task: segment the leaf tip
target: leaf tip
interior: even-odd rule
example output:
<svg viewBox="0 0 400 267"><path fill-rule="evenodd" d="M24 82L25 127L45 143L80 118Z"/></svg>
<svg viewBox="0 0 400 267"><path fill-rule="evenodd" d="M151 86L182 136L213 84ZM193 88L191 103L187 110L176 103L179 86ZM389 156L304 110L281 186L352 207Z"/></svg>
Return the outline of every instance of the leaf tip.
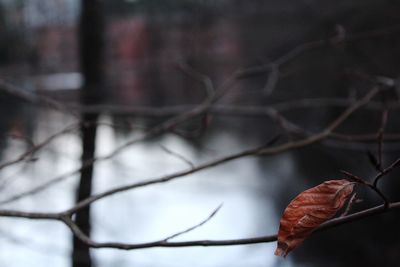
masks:
<svg viewBox="0 0 400 267"><path fill-rule="evenodd" d="M282 243L279 243L278 241L278 247L276 249L274 254L277 256L286 257L289 251L288 250L288 246L286 244Z"/></svg>
<svg viewBox="0 0 400 267"><path fill-rule="evenodd" d="M283 249L279 248L276 249L274 254L277 256L283 256L283 258L285 254L284 253Z"/></svg>

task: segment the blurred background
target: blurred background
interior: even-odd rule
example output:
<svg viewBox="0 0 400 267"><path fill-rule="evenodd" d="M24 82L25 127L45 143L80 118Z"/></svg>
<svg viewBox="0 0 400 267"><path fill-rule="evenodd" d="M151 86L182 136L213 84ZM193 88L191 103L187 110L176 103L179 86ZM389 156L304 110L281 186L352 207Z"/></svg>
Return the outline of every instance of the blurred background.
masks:
<svg viewBox="0 0 400 267"><path fill-rule="evenodd" d="M299 138L296 133L288 132L279 119L270 117L265 110L274 107L282 116L308 133L318 133L332 121L350 104L367 93L371 86L365 77L387 77L396 82L400 72L400 1L369 0L355 1L268 0L0 0L0 208L44 212L58 212L73 206L77 199L123 185L163 176L190 168L195 165L260 146L280 134L280 142ZM382 110L388 110L388 120L385 130L384 163L388 164L400 156L398 111L400 90L393 88L373 99L372 103L356 113L337 130L345 138L327 139L317 144L268 157L248 157L216 166L169 183L150 186L118 194L94 203L89 211L91 226L78 214L76 218L96 241L141 242L160 240L200 222L222 203L222 208L207 224L175 239L180 240L241 238L276 234L284 207L300 192L326 180L342 178L341 170L348 170L367 179L372 178L376 172L367 155L367 151L377 152L375 138L357 138L377 133L382 124ZM399 216L393 212L352 223L314 235L284 260L273 255L277 243L227 247L153 248L143 250L87 249L73 239L69 230L59 222L0 218L0 265L7 267L31 266L168 267L203 267L242 266L257 267L292 266L398 266L400 245ZM108 155L127 142L145 135L147 130L202 103L208 96L200 78L208 77L217 89L237 71L258 69L253 74L237 80L214 106L213 110L146 140L126 147L111 158L95 162L93 170L68 174L80 167L85 160ZM391 201L399 201L399 170L382 179L382 189ZM352 209L358 210L380 204L380 198L360 187L356 192L363 201ZM61 176L58 182L26 195L21 195Z"/></svg>

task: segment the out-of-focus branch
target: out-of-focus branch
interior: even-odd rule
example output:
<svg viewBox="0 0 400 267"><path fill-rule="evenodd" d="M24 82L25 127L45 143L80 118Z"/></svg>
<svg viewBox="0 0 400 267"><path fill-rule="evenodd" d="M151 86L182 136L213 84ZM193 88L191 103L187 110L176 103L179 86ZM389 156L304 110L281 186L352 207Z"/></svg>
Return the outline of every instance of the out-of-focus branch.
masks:
<svg viewBox="0 0 400 267"><path fill-rule="evenodd" d="M235 72L229 77L217 88L212 96L208 96L202 103L187 112L181 113L159 125L147 131L143 137L133 139L118 147L112 152L105 156L91 159L86 162L79 168L54 178L47 182L37 187L25 192L11 197L0 202L0 204L5 204L24 197L41 191L73 175L78 173L92 165L96 162L110 159L126 149L128 147L139 142L152 138L165 132L171 131L179 125L195 117L203 114L209 112L212 107L234 84L238 80L246 78L253 75L258 75L271 71L271 64L264 66L259 66L255 68L249 68ZM331 39L326 40L319 40L299 45L274 61L273 66L277 68L295 58L299 55L307 51L320 47L327 44L331 44ZM282 145L281 150L276 150L273 154L303 146L317 142L325 138L330 136L335 128L342 122L340 120L335 122L324 131L320 133L293 143ZM400 25L396 25L394 28L377 30L351 35L346 35L346 41L354 41L367 38L373 38L395 32L400 30ZM346 110L351 114L353 108L357 109L359 102L355 102ZM270 110L266 113L276 118L277 114L276 110ZM202 76L204 86L210 85L207 81L206 76ZM242 155L232 157L232 159L243 157ZM264 150L261 154L267 154L270 153ZM250 155L245 152L244 156ZM255 154L252 150L250 154ZM282 116L277 118L281 120ZM260 151L256 151L259 155ZM343 116L344 120L347 117Z"/></svg>
<svg viewBox="0 0 400 267"><path fill-rule="evenodd" d="M275 89L278 83L280 74L279 68L273 64L271 66L271 71L269 75L268 76L267 81L265 85L263 94L266 96L271 95Z"/></svg>
<svg viewBox="0 0 400 267"><path fill-rule="evenodd" d="M338 40L343 43L383 37L400 32L400 25L397 24L389 27L378 29L368 30L364 32L354 33L346 33L346 35L338 39L337 36L332 36L331 38L312 41L301 44L295 47L276 59L272 62L264 65L247 68L236 71L227 81L232 82L232 80L247 78L256 75L266 74L272 71L277 71L283 65L294 60L297 57L309 51L327 46L335 46ZM71 111L70 107L63 104L51 98L33 93L22 89L0 78L0 90L9 94L15 96L33 104L46 105L57 110L73 115L77 117L76 113ZM212 85L207 77L183 67L183 70L193 77L196 76L202 83L206 85L206 91L211 93ZM115 108L104 106L94 106L81 111L90 113L107 110L109 111ZM140 108L134 112L137 113L147 113L148 117L152 113L159 113L152 111L148 112L145 108ZM393 80L387 80L386 77L378 77L383 83L389 85L393 83ZM173 114L166 114L166 110L161 110L160 116L164 116L175 115ZM122 108L118 107L119 112L126 111L126 107ZM184 111L181 109L173 111L178 113ZM136 109L128 108L129 112L133 112Z"/></svg>
<svg viewBox="0 0 400 267"><path fill-rule="evenodd" d="M279 69L283 65L294 60L294 59L307 52L310 51L327 46L336 46L338 40L341 43L354 42L366 39L370 39L377 38L396 33L400 31L400 25L393 25L392 27L380 29L370 30L364 32L349 34L347 34L338 39L336 35L331 37L332 38L316 40L304 43L297 46L283 55L279 57L271 63L246 69L241 71L237 71L238 78L243 79L253 76L265 74L270 72L275 69Z"/></svg>
<svg viewBox="0 0 400 267"><path fill-rule="evenodd" d="M207 97L212 98L215 93L215 89L212 80L207 76L197 71L190 66L182 62L178 66L181 71L195 80L200 82L203 84Z"/></svg>
<svg viewBox="0 0 400 267"><path fill-rule="evenodd" d="M63 135L72 131L76 130L78 126L77 124L73 124L54 134L49 137L42 142L38 144L32 144L31 148L14 159L3 163L0 163L0 170L4 169L6 167L22 162L28 158L32 157L35 153L47 145L55 139Z"/></svg>
<svg viewBox="0 0 400 267"><path fill-rule="evenodd" d="M168 154L180 160L185 163L191 168L195 168L195 165L188 159L184 156L162 145L160 145L161 149Z"/></svg>
<svg viewBox="0 0 400 267"><path fill-rule="evenodd" d="M221 116L261 117L268 116L268 113L272 110L279 112L296 111L296 109L329 108L340 108L347 107L354 103L354 99L331 97L333 98L317 98L289 100L283 102L273 103L267 106L235 105L213 105L207 112L211 114ZM70 105L69 107L83 113L97 113L101 112L116 115L156 118L161 117L161 118L175 116L187 112L195 107L194 105L180 105L163 107L141 106L107 105L94 105L88 106ZM385 105L379 102L374 101L365 106L366 109L377 110L381 110L387 108L391 110L395 110L400 109L400 103L396 101L389 102Z"/></svg>
<svg viewBox="0 0 400 267"><path fill-rule="evenodd" d="M41 106L47 106L51 108L73 116L77 118L79 116L66 106L63 104L49 97L37 94L27 90L24 90L0 78L0 91L1 91L33 104Z"/></svg>
<svg viewBox="0 0 400 267"><path fill-rule="evenodd" d="M79 173L83 170L94 164L95 162L108 160L120 153L132 145L155 137L161 134L172 130L179 125L195 117L204 113L217 101L229 90L235 81L235 76L232 76L225 81L215 92L212 97L208 96L202 103L187 112L183 113L171 118L160 124L146 131L143 137L135 138L123 144L107 155L100 157L94 158L85 162L78 168L54 178L45 183L25 192L12 196L4 200L0 201L0 205L12 202L14 201L39 192L50 187L51 186L64 180L69 177Z"/></svg>
<svg viewBox="0 0 400 267"><path fill-rule="evenodd" d="M340 116L330 125L324 130L317 134L313 134L308 137L298 141L287 143L277 147L265 149L256 148L233 155L201 165L188 171L184 171L163 177L154 181L149 181L121 188L121 192L132 188L146 186L150 184L169 181L176 178L185 176L198 171L220 164L240 158L252 155L272 155L293 149L309 145L329 137L340 124L358 108L368 103L379 90L376 86L363 98L355 102ZM129 146L157 135L172 129L183 122L206 111L212 104L215 100L207 98L206 102L189 112L173 118L149 130L143 137L136 139L130 141L121 146L108 155L101 157L95 158L87 162L80 168L69 172L52 179L45 183L25 192L12 196L4 200L0 201L0 204L5 204L22 198L39 192L80 172L84 168L97 161L103 161L111 158ZM117 193L112 191L105 194L102 198L110 194ZM272 116L277 116L277 114L272 114Z"/></svg>
<svg viewBox="0 0 400 267"><path fill-rule="evenodd" d="M378 138L378 134L376 133L353 134L348 134L332 133L330 137L331 138L349 142L374 142ZM388 142L400 141L400 133L386 133L383 137L383 141Z"/></svg>
<svg viewBox="0 0 400 267"><path fill-rule="evenodd" d="M350 107L344 111L341 115L323 130L319 133L313 135L297 141L291 141L280 145L269 147L262 146L258 148L246 150L232 155L201 164L194 168L158 178L132 184L120 187L94 195L78 203L66 212L68 214L74 213L92 203L101 199L117 193L154 184L165 183L179 178L184 177L199 171L203 170L235 160L249 156L269 156L274 155L316 143L326 138L345 120L355 111L363 105L367 103L374 95L376 95L379 91L378 87L373 87L364 97L357 101Z"/></svg>

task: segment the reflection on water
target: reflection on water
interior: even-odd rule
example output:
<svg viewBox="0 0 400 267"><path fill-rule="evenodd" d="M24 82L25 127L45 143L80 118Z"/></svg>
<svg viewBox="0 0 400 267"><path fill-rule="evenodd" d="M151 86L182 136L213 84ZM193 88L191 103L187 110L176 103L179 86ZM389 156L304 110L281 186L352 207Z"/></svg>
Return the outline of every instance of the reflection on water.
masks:
<svg viewBox="0 0 400 267"><path fill-rule="evenodd" d="M94 239L101 241L142 242L158 240L193 226L206 218L219 205L223 202L223 207L211 221L196 230L176 238L176 240L241 238L276 233L278 222L269 195L271 182L265 179L274 180L276 173L267 174L261 173L256 159L248 158L223 165L174 181L123 193L101 200L93 205ZM165 151L163 147L173 150L196 164L256 145L250 142L246 143L228 134L221 133L211 138L201 152L197 151L187 142L174 135L168 135L154 142L134 145L111 160L99 163L96 167L94 192L99 192L121 185L158 177L188 168L187 163ZM109 249L101 249L92 251L98 266L203 266L273 266L278 260L273 254L275 243L258 245L210 248L158 248L126 252ZM64 225L54 222L40 222L12 219L2 219L0 223L1 237L0 266L69 266L70 234ZM80 152L79 143L76 133L69 133L58 138L42 152L36 155L38 159L34 162L12 166L3 171L2 178L7 177L9 181L2 193L2 200L41 183L77 166ZM21 199L6 206L23 210L46 211L59 211L72 205L77 178L74 176L37 195ZM38 126L35 139L41 140L68 124L69 119L59 114L47 113L45 119L39 121L48 123ZM97 143L99 155L107 154L124 141L114 135L114 131L109 126L100 126ZM24 151L25 147L19 142L13 142L5 153L5 157L12 158Z"/></svg>

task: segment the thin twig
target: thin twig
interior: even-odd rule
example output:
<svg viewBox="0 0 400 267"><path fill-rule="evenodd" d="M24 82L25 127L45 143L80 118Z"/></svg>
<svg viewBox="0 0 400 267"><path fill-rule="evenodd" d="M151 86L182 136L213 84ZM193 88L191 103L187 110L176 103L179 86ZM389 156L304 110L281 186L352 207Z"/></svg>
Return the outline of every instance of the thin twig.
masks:
<svg viewBox="0 0 400 267"><path fill-rule="evenodd" d="M176 152L169 149L163 145L160 145L161 149L168 154L173 156L179 159L185 163L191 168L195 168L195 166L192 162L182 155Z"/></svg>
<svg viewBox="0 0 400 267"><path fill-rule="evenodd" d="M268 76L268 78L264 88L264 95L267 96L271 95L275 89L278 83L280 74L279 67L273 64L272 63L271 71Z"/></svg>
<svg viewBox="0 0 400 267"><path fill-rule="evenodd" d="M200 227L212 219L218 212L221 208L223 204L220 204L208 217L199 223L193 226L188 228L188 229L182 231L174 234L162 240L164 241L168 241L172 239L182 235L190 232Z"/></svg>
<svg viewBox="0 0 400 267"><path fill-rule="evenodd" d="M367 155L370 162L378 172L381 172L382 171L382 167L379 163L379 161L371 150L367 150ZM377 139L379 139L379 133L377 136Z"/></svg>
<svg viewBox="0 0 400 267"><path fill-rule="evenodd" d="M334 108L347 107L353 104L355 100L346 98L331 97L329 98L306 98L302 99L288 100L281 102L273 103L267 107L255 105L240 105L216 104L209 108L208 113L220 116L232 116L255 117L262 117L266 115L266 110L270 108L280 112L294 111L298 109L327 108ZM146 117L170 117L185 113L196 107L196 105L177 105L161 107L149 106L139 106L117 105L104 104L92 105L87 105L85 106L74 104L67 106L82 113L98 113L100 112L118 115ZM398 101L389 102L385 107L382 103L375 101L371 101L366 107L366 109L377 110L381 110L387 108L391 110L396 110L400 109L400 105Z"/></svg>
<svg viewBox="0 0 400 267"><path fill-rule="evenodd" d="M374 179L373 180L373 185L376 186L382 177L386 175L388 173L392 171L392 170L400 165L400 158L396 160L391 164L391 165L383 170L383 171L376 175Z"/></svg>
<svg viewBox="0 0 400 267"><path fill-rule="evenodd" d="M358 183L366 186L373 190L384 202L384 207L387 208L388 208L390 202L389 201L385 195L379 188L375 183L371 183L349 172L345 171L342 170L341 172L351 179Z"/></svg>
<svg viewBox="0 0 400 267"><path fill-rule="evenodd" d="M6 134L5 137L8 137L12 139L20 140L28 144L30 148L34 147L35 145L35 144L32 139L26 136L23 136L19 134L11 133L10 134Z"/></svg>
<svg viewBox="0 0 400 267"><path fill-rule="evenodd" d="M178 66L181 71L192 78L202 83L204 87L208 98L212 98L215 93L215 89L212 81L211 81L210 77L199 72L193 68L189 65L183 62L181 62Z"/></svg>
<svg viewBox="0 0 400 267"><path fill-rule="evenodd" d="M378 162L377 166L382 173L383 169L383 147L384 133L387 121L388 113L387 109L382 112L382 119L381 126L378 132L378 140L377 138L378 146Z"/></svg>
<svg viewBox="0 0 400 267"><path fill-rule="evenodd" d="M19 163L32 156L33 154L41 149L57 138L64 134L65 134L77 129L77 124L73 124L68 126L62 130L46 138L45 140L38 144L34 145L29 149L25 152L20 155L16 158L14 159L0 164L0 170L1 170L9 166Z"/></svg>
<svg viewBox="0 0 400 267"><path fill-rule="evenodd" d="M344 170L340 170L341 174L342 173L352 180L358 183L363 184L367 184L368 182L363 179L362 178L351 173Z"/></svg>
<svg viewBox="0 0 400 267"><path fill-rule="evenodd" d="M344 217L348 215L355 202L357 201L356 197L357 195L355 192L350 198L350 200L348 202L345 210L340 217Z"/></svg>

